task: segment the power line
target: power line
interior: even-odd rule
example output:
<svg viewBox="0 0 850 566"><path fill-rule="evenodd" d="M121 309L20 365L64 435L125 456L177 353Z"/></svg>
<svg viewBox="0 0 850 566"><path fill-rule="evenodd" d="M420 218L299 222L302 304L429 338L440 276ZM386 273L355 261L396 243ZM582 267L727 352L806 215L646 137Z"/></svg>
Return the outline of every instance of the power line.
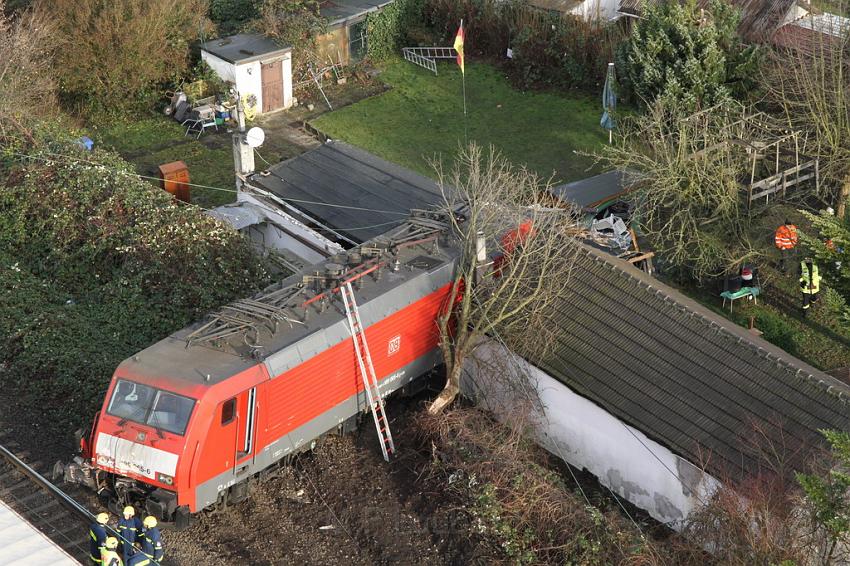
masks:
<svg viewBox="0 0 850 566"><path fill-rule="evenodd" d="M299 199L285 198L285 201L294 203L360 211L365 212L373 212L385 214L392 214L407 217L408 213L403 212L346 205L329 203ZM41 153L62 158L68 160L87 164L94 167L99 167L113 172L119 174L157 181L161 181L160 177L156 177L135 173L131 173L119 170L97 162L91 161L68 155L50 152L41 152ZM182 184L189 186L235 194L240 193L235 189L228 189L220 187L195 183L187 182ZM5 151L6 154L27 158L41 160L47 162L62 162L57 159L52 160L38 155L26 154L9 151Z"/></svg>

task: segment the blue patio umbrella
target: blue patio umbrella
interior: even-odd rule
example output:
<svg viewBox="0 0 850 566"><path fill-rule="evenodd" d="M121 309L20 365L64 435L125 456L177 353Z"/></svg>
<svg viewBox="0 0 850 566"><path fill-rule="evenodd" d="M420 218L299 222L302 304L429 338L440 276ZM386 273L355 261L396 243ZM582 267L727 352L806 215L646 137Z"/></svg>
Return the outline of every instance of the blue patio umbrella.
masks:
<svg viewBox="0 0 850 566"><path fill-rule="evenodd" d="M617 99L615 90L616 86L614 72L614 63L609 63L608 65L606 78L603 90L602 99L603 113L600 124L601 126L609 131L609 143L612 143L612 130L617 126L612 114L616 107Z"/></svg>

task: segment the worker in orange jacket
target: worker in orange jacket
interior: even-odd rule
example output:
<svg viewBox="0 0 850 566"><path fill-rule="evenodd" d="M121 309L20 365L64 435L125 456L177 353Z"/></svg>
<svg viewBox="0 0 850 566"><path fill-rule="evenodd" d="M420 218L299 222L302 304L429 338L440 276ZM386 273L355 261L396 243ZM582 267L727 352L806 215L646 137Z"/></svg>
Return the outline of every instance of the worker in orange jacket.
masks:
<svg viewBox="0 0 850 566"><path fill-rule="evenodd" d="M786 219L783 224L776 229L774 237L774 242L776 247L780 252L779 270L785 271L786 261L791 257L798 242L798 238L797 227Z"/></svg>

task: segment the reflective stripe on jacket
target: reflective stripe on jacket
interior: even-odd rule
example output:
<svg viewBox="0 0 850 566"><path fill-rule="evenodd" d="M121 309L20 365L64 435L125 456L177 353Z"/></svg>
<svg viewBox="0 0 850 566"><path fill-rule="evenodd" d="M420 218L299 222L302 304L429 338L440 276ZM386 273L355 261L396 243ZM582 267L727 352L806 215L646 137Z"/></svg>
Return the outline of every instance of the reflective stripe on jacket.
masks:
<svg viewBox="0 0 850 566"><path fill-rule="evenodd" d="M96 564L100 564L102 551L106 540L107 534L104 526L98 523L95 523L90 526L89 534L90 540L90 559Z"/></svg>
<svg viewBox="0 0 850 566"><path fill-rule="evenodd" d="M145 555L159 563L164 558L164 552L160 530L156 527L149 529L144 529L140 538L142 545L142 549Z"/></svg>
<svg viewBox="0 0 850 566"><path fill-rule="evenodd" d="M774 239L776 247L781 250L789 250L794 248L798 242L798 237L796 225L782 225L777 228L775 232L775 237Z"/></svg>
<svg viewBox="0 0 850 566"><path fill-rule="evenodd" d="M102 566L124 566L120 556L114 550L104 549L101 555L101 560Z"/></svg>
<svg viewBox="0 0 850 566"><path fill-rule="evenodd" d="M805 262L801 262L801 270L800 283L801 291L806 294L814 294L819 292L819 286L821 280L817 264L812 263L811 272Z"/></svg>

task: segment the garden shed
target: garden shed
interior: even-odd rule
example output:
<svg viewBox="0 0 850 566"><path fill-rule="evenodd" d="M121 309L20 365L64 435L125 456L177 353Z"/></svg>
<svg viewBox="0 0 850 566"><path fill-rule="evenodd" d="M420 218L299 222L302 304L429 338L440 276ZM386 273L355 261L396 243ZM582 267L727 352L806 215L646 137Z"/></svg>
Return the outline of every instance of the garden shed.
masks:
<svg viewBox="0 0 850 566"><path fill-rule="evenodd" d="M232 36L205 42L201 50L201 57L216 73L223 80L234 85L246 104L248 112L264 113L289 108L292 104L292 47L282 47L270 39L258 34L238 34Z"/></svg>
<svg viewBox="0 0 850 566"><path fill-rule="evenodd" d="M330 62L346 65L360 61L366 55L368 46L366 18L368 14L377 12L392 3L393 0L325 0L320 3L320 14L327 22L327 32L317 37L318 55L322 64Z"/></svg>

